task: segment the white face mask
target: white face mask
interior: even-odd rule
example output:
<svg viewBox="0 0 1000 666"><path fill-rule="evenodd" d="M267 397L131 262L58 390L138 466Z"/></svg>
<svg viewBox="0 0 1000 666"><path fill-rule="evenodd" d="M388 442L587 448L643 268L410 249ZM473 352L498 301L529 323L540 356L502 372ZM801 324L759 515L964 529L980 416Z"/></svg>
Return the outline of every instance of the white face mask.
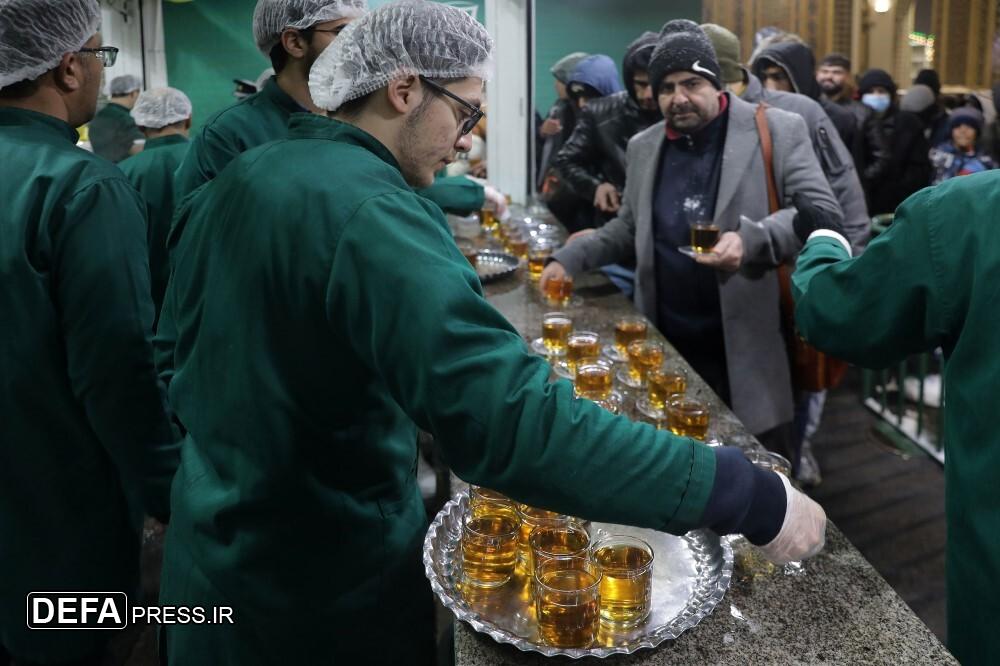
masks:
<svg viewBox="0 0 1000 666"><path fill-rule="evenodd" d="M879 93L869 93L863 95L861 100L864 105L867 106L877 113L881 113L885 111L889 108L891 100L889 94Z"/></svg>

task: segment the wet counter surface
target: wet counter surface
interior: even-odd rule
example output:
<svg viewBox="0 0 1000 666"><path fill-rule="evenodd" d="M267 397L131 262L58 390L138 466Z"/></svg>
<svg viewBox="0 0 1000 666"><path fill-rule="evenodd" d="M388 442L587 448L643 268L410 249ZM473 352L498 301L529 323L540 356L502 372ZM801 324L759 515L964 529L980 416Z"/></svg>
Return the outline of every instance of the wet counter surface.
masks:
<svg viewBox="0 0 1000 666"><path fill-rule="evenodd" d="M592 659L547 658L537 653L524 653L509 645L499 644L460 621L454 626L456 666L530 666L555 663L680 664L766 664L787 663L884 664L915 663L958 664L942 644L833 524L829 524L824 552L803 564L803 570L795 574L778 573L749 582L734 580L725 597L710 616L676 640L663 643L657 649L642 649L630 655L617 655L604 660ZM517 274L485 286L486 296L529 341L540 336L542 314L556 309L572 316L575 329L598 332L605 341L612 340L615 318L635 312L631 303L599 272L577 278L575 294L582 297L569 306L555 307L545 303L521 267ZM747 449L759 446L725 405L688 369L688 393L710 405L712 420L709 436ZM668 344L668 362L684 364ZM651 326L650 337L662 339Z"/></svg>

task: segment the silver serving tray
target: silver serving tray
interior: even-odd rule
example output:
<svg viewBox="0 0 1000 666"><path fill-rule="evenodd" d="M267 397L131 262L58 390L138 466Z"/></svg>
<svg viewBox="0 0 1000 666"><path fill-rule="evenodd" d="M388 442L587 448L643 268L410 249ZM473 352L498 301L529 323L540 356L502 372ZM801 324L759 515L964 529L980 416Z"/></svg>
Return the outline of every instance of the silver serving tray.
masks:
<svg viewBox="0 0 1000 666"><path fill-rule="evenodd" d="M517 269L520 263L518 258L509 254L488 250L483 250L478 252L476 270L482 284L494 281L514 273Z"/></svg>
<svg viewBox="0 0 1000 666"><path fill-rule="evenodd" d="M652 609L649 619L642 625L631 630L612 631L602 624L598 639L593 647L576 649L555 648L544 644L539 639L534 609L530 599L527 577L519 572L501 589L463 594L461 583L461 520L468 506L468 495L462 492L448 502L434 519L425 538L423 556L426 574L441 603L477 631L487 634L498 642L511 644L523 651L535 651L547 656L564 655L575 659L589 656L603 658L615 654L629 654L643 648L652 648L669 639L674 639L712 613L729 587L733 569L733 554L729 544L710 531L698 530L679 537L652 530L594 522L589 530L594 540L605 534L627 534L646 540L654 549Z"/></svg>

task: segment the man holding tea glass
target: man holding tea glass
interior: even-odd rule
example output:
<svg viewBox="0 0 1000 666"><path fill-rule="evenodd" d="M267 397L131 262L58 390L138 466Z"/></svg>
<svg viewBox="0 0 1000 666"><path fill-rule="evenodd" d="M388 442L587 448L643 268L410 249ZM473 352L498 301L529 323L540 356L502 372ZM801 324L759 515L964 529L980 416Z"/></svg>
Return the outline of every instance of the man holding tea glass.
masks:
<svg viewBox="0 0 1000 666"><path fill-rule="evenodd" d="M593 233L572 241L555 254L541 277L541 284L568 273L573 275L611 263L637 260L635 303L707 383L730 405L747 429L773 448L784 449L790 441L793 403L789 365L780 323L777 266L795 255L802 245L791 228L796 210L790 205L773 213L769 210L767 176L757 124L756 108L723 90L720 67L709 39L697 24L681 19L665 24L650 62L650 79L665 119L634 137L629 144L625 194L617 218ZM780 202L800 193L839 220L842 213L811 146L805 124L800 116L769 108L765 115L773 149L773 171Z"/></svg>
<svg viewBox="0 0 1000 666"><path fill-rule="evenodd" d="M714 448L609 414L591 401L576 399L569 381L549 382L549 364L528 351L517 330L486 301L477 276L454 242L441 210L412 191L431 183L439 166L470 146L468 135L479 116L494 46L482 25L460 9L424 0L388 3L351 23L317 60L311 72L310 95L330 116L294 115L289 138L242 154L216 179L183 205L176 220L187 226L178 246L164 310L178 331L170 396L188 433L173 489L160 602L166 605L226 605L234 608L235 625L167 626L162 644L170 664L427 664L433 650L433 607L420 556L428 522L414 476L418 427L434 434L450 467L462 478L533 506L598 521L642 526L679 534L704 526L722 534L741 531L777 562L806 558L823 547L826 520L821 508L774 473L756 468L736 448ZM280 170L284 186L263 191L258 184ZM307 200L310 216L288 216Z"/></svg>

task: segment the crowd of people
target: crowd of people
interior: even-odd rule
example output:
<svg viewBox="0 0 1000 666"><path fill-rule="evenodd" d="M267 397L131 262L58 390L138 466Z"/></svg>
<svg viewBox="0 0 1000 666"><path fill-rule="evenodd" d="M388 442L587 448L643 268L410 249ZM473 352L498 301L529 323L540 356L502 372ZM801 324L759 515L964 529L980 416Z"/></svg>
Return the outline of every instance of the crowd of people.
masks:
<svg viewBox="0 0 1000 666"><path fill-rule="evenodd" d="M158 642L164 664L430 663L434 649L433 608L420 557L427 519L414 476L418 428L434 435L451 469L465 480L559 512L682 534L696 527L745 536L775 563L811 558L824 547L826 513L783 475L755 467L737 447L708 445L617 416L574 394L483 296L481 284L451 236L444 214L505 207L504 196L479 180L445 174L484 117L483 85L493 68L494 43L482 25L457 8L421 0L399 0L369 11L365 0L257 0L252 37L275 69L256 92L208 118L191 137L192 101L173 87L142 91L135 76L112 79L110 104L96 110L104 72L119 51L102 43L98 0L0 0L0 321L0 543L0 606L0 664L102 664L109 636L99 631L33 631L25 625L25 600L32 590L136 591L143 514L167 525L159 603L179 607L231 607L232 624L162 626ZM954 196L988 216L991 200L975 195L978 178L910 198L890 232L866 250L869 214L888 211L923 185L992 168L993 159L977 147L982 111L921 106L916 85L899 104L887 73L873 69L858 79L859 104L847 90L850 63L838 55L820 61L795 36L775 32L742 64L739 40L723 27L676 20L637 37L623 56L624 84L608 55L572 53L552 67L560 99L542 124L543 194L574 234L546 266L541 280L603 267L764 445L789 454L800 477L809 481L807 442L817 423L824 393L794 386L779 293L796 299L800 333L840 358L865 362L929 345L943 345L978 388L958 400L956 434L988 440L975 401L988 392L988 373L975 354L991 347L988 296L957 246L922 232ZM956 647L974 657L988 631L974 611L995 602L974 584L978 563L996 564L1000 553L982 542L981 522L966 516L950 535L949 583L971 603L954 611ZM994 501L990 467L948 452L964 485L956 500L959 512ZM692 223L716 225L719 242L693 258L682 252ZM850 330L886 300L877 331L860 340ZM986 244L991 228L964 224L959 237L967 248ZM92 153L77 148L77 128L89 124Z"/></svg>

